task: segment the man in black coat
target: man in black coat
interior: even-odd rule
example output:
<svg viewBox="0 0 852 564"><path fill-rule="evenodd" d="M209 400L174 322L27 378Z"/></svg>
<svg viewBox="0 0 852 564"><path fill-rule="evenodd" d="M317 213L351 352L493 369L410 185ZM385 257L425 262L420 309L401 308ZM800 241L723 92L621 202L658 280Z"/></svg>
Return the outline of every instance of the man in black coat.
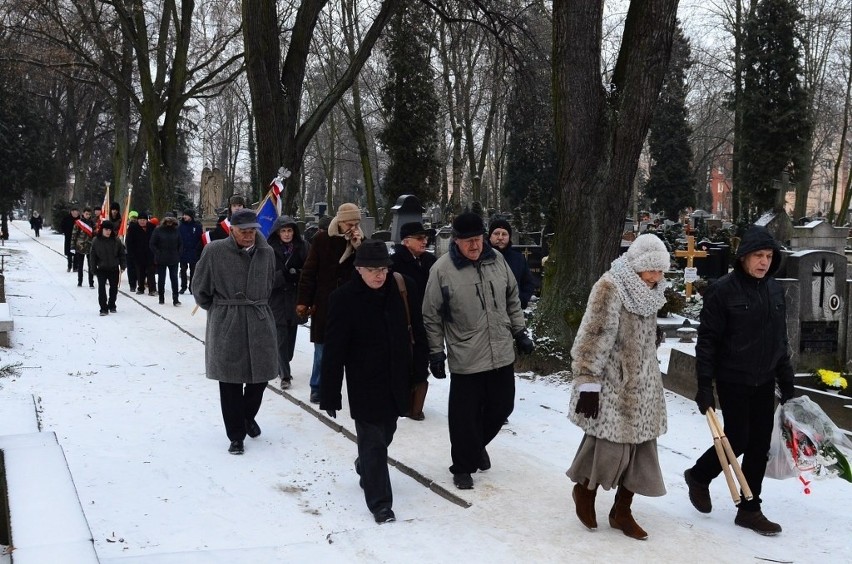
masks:
<svg viewBox="0 0 852 564"><path fill-rule="evenodd" d="M411 370L426 372L428 351L420 310L405 304L396 275L389 274L390 261L386 244L377 240L364 240L357 250L354 263L358 275L330 294L320 382L320 407L333 418L342 406L341 388L345 370L351 416L354 420L357 434L358 454L355 464L368 508L373 514L376 522L383 523L396 520L392 509L393 498L387 463L387 451L396 430L398 417L408 413ZM408 296L413 294L416 286L410 278L402 277Z"/></svg>
<svg viewBox="0 0 852 564"><path fill-rule="evenodd" d="M738 247L734 269L711 285L704 294L696 350L696 370L698 381L697 405L702 414L715 406L713 383L715 379L719 402L724 415L724 431L736 455L743 455L742 470L755 498L739 503L735 524L765 535L781 533L781 526L768 520L761 511L761 492L773 426L776 382L780 391L780 400L782 404L794 396L793 374L786 330L786 307L783 289L773 277L781 262L780 247L766 228L754 226L747 231ZM685 474L690 500L698 511L708 514L712 509L708 485L722 470L716 451L711 446Z"/></svg>
<svg viewBox="0 0 852 564"><path fill-rule="evenodd" d="M63 218L61 224L61 230L64 236L64 253L67 259L67 272L76 271L73 264L74 255L71 251L71 239L75 223L80 217L80 211L77 206L73 206L68 215Z"/></svg>
<svg viewBox="0 0 852 564"><path fill-rule="evenodd" d="M494 219L489 225L489 242L494 249L501 253L512 271L518 284L519 298L522 308L527 308L530 300L537 287L537 283L531 272L526 259L523 254L512 248L512 228L508 221L501 219Z"/></svg>
<svg viewBox="0 0 852 564"><path fill-rule="evenodd" d="M154 260L153 253L150 248L150 239L155 227L149 221L149 215L145 212L140 212L135 223L131 222L128 228L125 242L128 256L133 259L137 280L137 295L143 295L147 284L149 295L153 296L157 295L155 279Z"/></svg>
<svg viewBox="0 0 852 564"><path fill-rule="evenodd" d="M402 225L400 229L400 243L395 245L391 257L393 271L410 277L416 282L416 292L409 294L409 302L412 308L421 311L425 289L428 279L430 269L437 259L432 253L426 251L428 240L428 233L421 222L410 222ZM412 420L420 421L424 420L423 408L428 388L428 372L423 370L423 380L411 380L411 401L409 416Z"/></svg>

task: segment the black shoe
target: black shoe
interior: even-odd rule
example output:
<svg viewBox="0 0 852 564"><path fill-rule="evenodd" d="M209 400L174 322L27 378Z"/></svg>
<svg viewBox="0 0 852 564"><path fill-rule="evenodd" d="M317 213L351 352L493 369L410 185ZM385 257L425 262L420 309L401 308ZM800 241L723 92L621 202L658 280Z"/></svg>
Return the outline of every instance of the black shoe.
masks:
<svg viewBox="0 0 852 564"><path fill-rule="evenodd" d="M261 430L259 426L253 419L252 421L246 421L246 431L249 437L254 438L260 436Z"/></svg>
<svg viewBox="0 0 852 564"><path fill-rule="evenodd" d="M485 448L483 448L481 454L480 460L477 468L481 471L485 471L491 469L491 463L490 458Z"/></svg>
<svg viewBox="0 0 852 564"><path fill-rule="evenodd" d="M82 282L78 282L77 286L80 287L82 287Z"/></svg>
<svg viewBox="0 0 852 564"><path fill-rule="evenodd" d="M96 288L95 287L94 284L89 284L89 288L92 289Z"/></svg>
<svg viewBox="0 0 852 564"><path fill-rule="evenodd" d="M244 454L245 449L244 448L244 444L242 440L231 441L228 451L231 454L236 455L240 455Z"/></svg>
<svg viewBox="0 0 852 564"><path fill-rule="evenodd" d="M181 288L179 292L181 295L185 294L186 290L186 288Z"/></svg>
<svg viewBox="0 0 852 564"><path fill-rule="evenodd" d="M468 473L458 473L453 475L453 482L455 486L459 489L464 490L473 489L473 481L471 475Z"/></svg>
<svg viewBox="0 0 852 564"><path fill-rule="evenodd" d="M141 288L135 292L137 293L135 294L140 295L144 295L145 293L144 289L141 289Z"/></svg>
<svg viewBox="0 0 852 564"><path fill-rule="evenodd" d="M391 508L381 508L374 513L375 522L381 524L395 521L395 515Z"/></svg>
<svg viewBox="0 0 852 564"><path fill-rule="evenodd" d="M117 312L117 309L114 307L110 308L109 309L109 313L113 313L113 314Z"/></svg>
<svg viewBox="0 0 852 564"><path fill-rule="evenodd" d="M320 393L318 392L313 392L313 390L310 394L310 398L309 399L310 403L315 404L319 404L320 402Z"/></svg>
<svg viewBox="0 0 852 564"><path fill-rule="evenodd" d="M154 296L157 295L157 292L153 290L152 290L148 292L149 297L150 296Z"/></svg>
<svg viewBox="0 0 852 564"><path fill-rule="evenodd" d="M99 315L102 316L107 316L108 314L109 313L105 310L100 310Z"/></svg>
<svg viewBox="0 0 852 564"><path fill-rule="evenodd" d="M159 304L163 304L165 303L164 298L165 297L161 296L159 298Z"/></svg>
<svg viewBox="0 0 852 564"><path fill-rule="evenodd" d="M776 535L782 531L781 525L770 521L764 516L760 510L754 511L750 511L740 508L735 518L735 524L742 527L750 529L764 536L772 536Z"/></svg>
<svg viewBox="0 0 852 564"><path fill-rule="evenodd" d="M288 378L281 377L281 390L285 390L290 388L292 384L292 377Z"/></svg>
<svg viewBox="0 0 852 564"><path fill-rule="evenodd" d="M173 300L173 305L176 306L180 306L181 304L181 303L177 298Z"/></svg>
<svg viewBox="0 0 852 564"><path fill-rule="evenodd" d="M712 510L712 503L709 491L709 485L701 484L693 478L691 469L688 469L684 472L684 476L688 489L689 498L693 506L701 513L710 513Z"/></svg>

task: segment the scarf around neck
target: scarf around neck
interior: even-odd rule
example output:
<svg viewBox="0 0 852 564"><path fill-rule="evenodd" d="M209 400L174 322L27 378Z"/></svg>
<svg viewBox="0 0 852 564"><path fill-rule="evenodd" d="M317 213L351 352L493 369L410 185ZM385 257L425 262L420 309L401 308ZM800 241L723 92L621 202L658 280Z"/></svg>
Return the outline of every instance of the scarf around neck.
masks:
<svg viewBox="0 0 852 564"><path fill-rule="evenodd" d="M663 279L653 288L649 288L629 265L624 257L619 257L611 263L610 275L614 281L619 295L625 308L630 312L645 317L653 315L666 303L664 292L668 285Z"/></svg>

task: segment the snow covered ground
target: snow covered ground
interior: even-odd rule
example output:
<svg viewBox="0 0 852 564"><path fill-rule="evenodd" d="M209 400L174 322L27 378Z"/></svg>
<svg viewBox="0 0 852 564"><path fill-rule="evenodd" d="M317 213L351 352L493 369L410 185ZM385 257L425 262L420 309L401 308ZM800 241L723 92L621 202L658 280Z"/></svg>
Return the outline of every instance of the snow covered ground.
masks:
<svg viewBox="0 0 852 564"><path fill-rule="evenodd" d="M667 392L669 432L659 440L661 464L669 492L662 498L636 498L634 515L651 537L638 542L609 527L606 518L614 492L598 493L598 531L589 532L575 518L566 471L582 435L565 417L570 389L551 378L524 375L518 378L515 413L489 449L494 468L474 475L475 489L463 492L452 487L446 415L449 382L431 380L423 423L402 419L389 453L401 466L391 471L398 522L377 526L366 508L353 467L355 444L336 427L355 431L347 408L332 422L307 403L312 350L307 331L301 328L293 368L295 385L284 393L268 389L258 419L263 432L258 439L247 439L245 456L229 456L218 401L217 383L204 378L204 311L191 315L194 303L187 293L183 306L159 305L156 297L119 294L117 314L99 318L96 291L76 286L76 274L66 272L61 236L46 230L35 240L26 222L15 221L6 245L6 294L15 322L11 349L0 349L0 366L22 362L20 375L0 379L0 397L36 397L42 430L55 432L66 456L101 562L111 564L327 562L608 562L629 560L644 562L848 562L852 556L852 484L837 479L815 482L806 496L797 480L764 482L764 512L785 527L780 537L766 538L733 525L735 511L723 479L711 484L715 510L707 516L693 510L681 474L711 442L708 428L691 401ZM35 425L16 411L0 416L0 435L28 431ZM72 564L59 553L52 562Z"/></svg>

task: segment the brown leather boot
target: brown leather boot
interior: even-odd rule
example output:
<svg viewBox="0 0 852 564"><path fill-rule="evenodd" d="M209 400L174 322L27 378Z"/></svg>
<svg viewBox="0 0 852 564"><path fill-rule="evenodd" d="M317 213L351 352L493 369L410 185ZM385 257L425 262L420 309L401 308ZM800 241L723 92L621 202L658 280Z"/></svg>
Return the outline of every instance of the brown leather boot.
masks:
<svg viewBox="0 0 852 564"><path fill-rule="evenodd" d="M615 498L615 502L609 514L609 522L612 527L622 531L625 535L638 540L646 540L648 535L635 521L632 516L631 507L632 501L634 494L623 486L619 486Z"/></svg>
<svg viewBox="0 0 852 564"><path fill-rule="evenodd" d="M592 490L588 489L588 479L582 484L578 483L573 487L572 497L575 503L576 510L576 514L582 524L590 530L597 530L597 525L595 507L595 503L596 493L598 485L596 484Z"/></svg>
<svg viewBox="0 0 852 564"><path fill-rule="evenodd" d="M416 421L422 421L425 417L423 413L423 409L428 388L428 381L424 381L416 384L412 387L410 401L409 418Z"/></svg>

